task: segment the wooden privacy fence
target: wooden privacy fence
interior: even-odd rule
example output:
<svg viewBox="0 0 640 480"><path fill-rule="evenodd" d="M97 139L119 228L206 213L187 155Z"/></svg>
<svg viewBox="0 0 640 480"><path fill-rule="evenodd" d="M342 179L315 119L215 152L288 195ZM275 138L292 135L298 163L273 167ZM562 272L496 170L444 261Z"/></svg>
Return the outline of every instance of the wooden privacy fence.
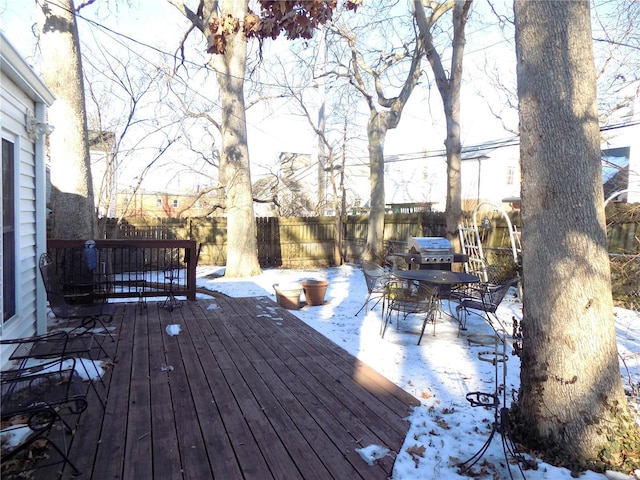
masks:
<svg viewBox="0 0 640 480"><path fill-rule="evenodd" d="M256 218L259 260L262 267L280 267L291 268L332 264L336 234L335 217L305 217L275 218ZM113 219L106 220L106 239L191 239L197 246L200 265L225 265L227 243L226 218L217 218L157 219L130 219L120 223ZM614 297L618 303L634 309L640 304L640 288L637 279L640 274L640 221L634 209L630 214L620 212L621 208L608 206L607 211L607 225ZM404 251L408 236L445 236L445 214L438 212L416 212L404 214L389 214L385 216L384 242L386 248L396 251ZM344 261L355 262L361 259L365 250L368 225L368 216L344 216L342 224ZM510 257L510 243L507 225L501 215L497 214L491 221L491 230L482 233L488 237L482 241L491 255ZM514 214L510 221L520 229L520 218Z"/></svg>
<svg viewBox="0 0 640 480"><path fill-rule="evenodd" d="M336 229L334 217L295 217L283 218L267 217L256 219L259 262L264 267L295 267L332 264ZM226 261L227 235L225 218L215 217L211 218L166 219L130 219L118 225L114 218L106 223L106 235L107 239L138 238L152 238L157 235L164 239L193 239L200 247L199 265L224 265ZM396 242L406 242L407 236L443 236L445 231L444 215L436 212L418 212L409 214L386 214L384 238L386 246ZM365 251L368 223L368 216L345 216L342 225L344 242L343 249L347 261L357 261Z"/></svg>
<svg viewBox="0 0 640 480"><path fill-rule="evenodd" d="M294 217L282 218L269 217L256 219L259 261L263 267L296 267L314 265L330 265L333 260L334 240L336 236L335 217ZM199 265L226 265L227 234L225 217L203 218L169 219L165 218L143 219L137 218L118 223L114 218L106 221L106 239L193 239L200 249ZM445 236L445 215L440 212L416 212L405 214L389 214L385 216L384 242L386 247L397 251L403 248L408 236ZM609 248L612 254L640 254L639 221L633 217L628 223L619 219L608 224ZM344 217L342 222L343 246L346 261L357 262L365 252L368 224L368 215ZM510 249L508 228L500 214L491 219L492 227L483 243L494 249ZM520 218L514 214L511 222L520 229Z"/></svg>

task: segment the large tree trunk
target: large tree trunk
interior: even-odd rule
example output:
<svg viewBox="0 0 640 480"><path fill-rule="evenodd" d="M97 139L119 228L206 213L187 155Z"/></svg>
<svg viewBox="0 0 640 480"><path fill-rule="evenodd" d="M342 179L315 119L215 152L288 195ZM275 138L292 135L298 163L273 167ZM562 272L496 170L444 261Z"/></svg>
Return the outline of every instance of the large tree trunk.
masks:
<svg viewBox="0 0 640 480"><path fill-rule="evenodd" d="M378 112L372 108L367 126L370 169L370 185L371 189L370 208L366 249L364 258L370 260L382 263L384 250L383 246L384 234L385 206L384 169L384 146L387 130L387 112Z"/></svg>
<svg viewBox="0 0 640 480"><path fill-rule="evenodd" d="M253 207L246 125L244 94L243 90L247 55L246 39L242 31L226 36L227 44L224 54L213 54L211 62L216 71L222 100L222 151L220 163L220 179L225 188L228 244L225 276L233 277L257 275L261 273L258 257L256 229ZM236 18L243 18L249 5L246 0L222 0L221 5L221 18L228 14Z"/></svg>
<svg viewBox="0 0 640 480"><path fill-rule="evenodd" d="M39 43L42 54L43 79L55 95L57 99L48 111L48 120L55 128L49 139L51 194L51 208L53 212L53 229L52 234L54 238L94 238L96 219L94 203L87 132L83 78L80 50L73 0L61 0L57 2L37 1L37 9L39 17L40 39Z"/></svg>
<svg viewBox="0 0 640 480"><path fill-rule="evenodd" d="M446 236L452 243L455 247L456 251L460 251L461 247L458 232L458 225L462 222L461 177L461 156L460 121L460 88L455 91L451 90L446 94L441 91L443 101L446 120L447 136L445 143L447 159L447 188L445 217L446 225ZM457 73L461 76L461 71Z"/></svg>
<svg viewBox="0 0 640 480"><path fill-rule="evenodd" d="M463 54L466 41L465 28L468 16L473 0L456 1L428 2L424 0L414 0L417 22L421 36L424 40L426 56L432 68L437 86L443 102L443 108L446 120L446 135L445 144L447 159L447 189L445 214L446 224L446 235L455 247L456 251L460 250L458 227L462 219L461 180L461 152L462 148L460 134L460 96L463 67ZM432 30L438 20L449 10L453 10L452 15L453 32L451 66L448 74L443 66L442 59L435 46L432 34ZM428 5L431 12L428 19L423 8Z"/></svg>
<svg viewBox="0 0 640 480"><path fill-rule="evenodd" d="M596 87L588 0L548 1L515 0L518 89L520 107L522 179L523 269L524 273L523 348L518 412L521 440L567 460L593 459L607 444L620 416L627 413L627 404L621 384L613 316L602 187Z"/></svg>

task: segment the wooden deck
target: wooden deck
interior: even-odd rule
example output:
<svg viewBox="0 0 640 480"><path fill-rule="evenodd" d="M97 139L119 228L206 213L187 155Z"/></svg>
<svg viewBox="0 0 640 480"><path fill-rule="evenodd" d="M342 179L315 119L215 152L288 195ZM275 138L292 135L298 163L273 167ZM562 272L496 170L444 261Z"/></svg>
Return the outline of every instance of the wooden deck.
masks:
<svg viewBox="0 0 640 480"><path fill-rule="evenodd" d="M81 479L109 480L182 479L290 479L384 479L391 475L395 455L384 457L370 467L355 450L375 443L398 453L410 424L405 419L418 401L266 297L248 298L215 298L187 302L170 312L153 302L144 311L135 303L121 304L114 321L118 341L104 341L114 360L106 377L107 401L104 413L94 397L89 398L91 406L83 415L72 442L70 456L82 472ZM180 335L168 336L166 326L180 324ZM53 478L50 472L41 472L36 478ZM68 466L61 477L72 478Z"/></svg>

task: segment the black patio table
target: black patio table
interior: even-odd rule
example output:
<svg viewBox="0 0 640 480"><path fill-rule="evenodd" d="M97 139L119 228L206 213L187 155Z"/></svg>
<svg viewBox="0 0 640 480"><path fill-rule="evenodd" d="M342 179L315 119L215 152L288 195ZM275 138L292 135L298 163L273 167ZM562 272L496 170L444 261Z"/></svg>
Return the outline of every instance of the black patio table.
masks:
<svg viewBox="0 0 640 480"><path fill-rule="evenodd" d="M460 272L456 272L445 270L435 270L422 269L418 270L395 270L392 272L395 276L404 280L423 282L440 286L449 285L477 283L480 282L480 278L475 275Z"/></svg>
<svg viewBox="0 0 640 480"><path fill-rule="evenodd" d="M439 298L440 302L442 298L441 292L446 291L450 302L451 285L479 283L481 279L476 275L446 270L432 270L428 269L412 270L396 270L391 273L397 277L403 280L421 282L438 286ZM461 320L453 315L448 314L459 322ZM441 304L439 309L442 314ZM442 287L448 287L446 290Z"/></svg>

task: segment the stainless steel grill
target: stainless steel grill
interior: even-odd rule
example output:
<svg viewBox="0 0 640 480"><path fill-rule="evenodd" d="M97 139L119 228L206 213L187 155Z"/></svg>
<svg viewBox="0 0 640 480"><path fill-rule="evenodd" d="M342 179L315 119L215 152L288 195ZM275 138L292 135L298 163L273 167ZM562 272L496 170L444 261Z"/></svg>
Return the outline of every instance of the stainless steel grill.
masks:
<svg viewBox="0 0 640 480"><path fill-rule="evenodd" d="M426 265L432 264L439 269L450 269L451 265L454 261L454 256L452 244L449 240L443 237L409 237L407 244L409 253L419 255L419 262L422 268L431 268Z"/></svg>

